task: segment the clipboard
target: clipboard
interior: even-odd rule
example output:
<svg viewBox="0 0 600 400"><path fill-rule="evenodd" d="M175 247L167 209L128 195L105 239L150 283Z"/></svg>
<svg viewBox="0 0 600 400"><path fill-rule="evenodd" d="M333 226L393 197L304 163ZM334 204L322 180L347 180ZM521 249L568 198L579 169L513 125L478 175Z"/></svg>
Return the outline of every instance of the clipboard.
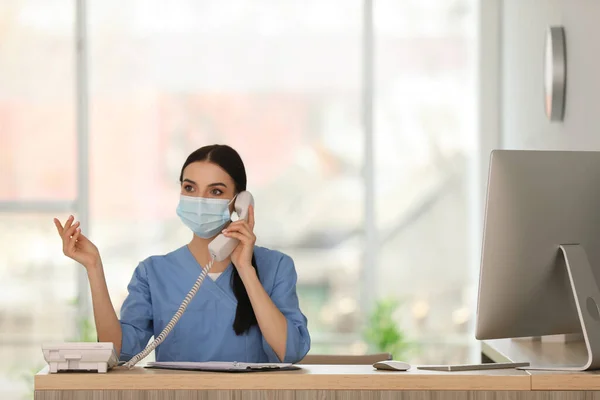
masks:
<svg viewBox="0 0 600 400"><path fill-rule="evenodd" d="M195 371L220 372L263 372L289 370L298 370L301 368L291 363L249 363L237 362L232 362L148 362L145 368L180 370Z"/></svg>

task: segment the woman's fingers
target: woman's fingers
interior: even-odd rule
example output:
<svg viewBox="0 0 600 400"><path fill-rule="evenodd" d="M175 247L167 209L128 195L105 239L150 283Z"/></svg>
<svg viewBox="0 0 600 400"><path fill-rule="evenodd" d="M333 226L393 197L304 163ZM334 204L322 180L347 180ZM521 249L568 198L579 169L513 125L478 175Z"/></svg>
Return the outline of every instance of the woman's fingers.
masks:
<svg viewBox="0 0 600 400"><path fill-rule="evenodd" d="M81 233L81 228L77 227L73 235L70 239L73 243L76 243L78 241L80 233Z"/></svg>
<svg viewBox="0 0 600 400"><path fill-rule="evenodd" d="M254 206L250 205L248 211L248 223L251 231L252 229L253 231L255 223L254 214Z"/></svg>
<svg viewBox="0 0 600 400"><path fill-rule="evenodd" d="M54 223L57 229L59 235L62 237L63 232L63 228L61 223L60 222L57 218L54 218Z"/></svg>
<svg viewBox="0 0 600 400"><path fill-rule="evenodd" d="M229 233L233 232L238 233L249 239L254 240L255 237L253 233L249 228L246 222L244 221L235 221L237 222L231 224L225 229L223 233ZM236 223L239 222L241 223Z"/></svg>
<svg viewBox="0 0 600 400"><path fill-rule="evenodd" d="M239 220L231 223L227 228L228 229L232 227L240 227L240 226L247 230L247 231L252 232L252 229L248 221L243 220Z"/></svg>
<svg viewBox="0 0 600 400"><path fill-rule="evenodd" d="M65 223L64 230L62 231L69 229L74 220L74 218L71 214Z"/></svg>
<svg viewBox="0 0 600 400"><path fill-rule="evenodd" d="M63 253L71 258L73 254L74 253L75 241L70 238L67 238L63 240Z"/></svg>
<svg viewBox="0 0 600 400"><path fill-rule="evenodd" d="M67 220L63 229L59 221L55 218L55 224L61 236L63 243L63 253L68 256L72 257L75 249L75 245L77 241L80 232L79 221L73 223L74 218L71 215Z"/></svg>
<svg viewBox="0 0 600 400"><path fill-rule="evenodd" d="M63 253L68 257L78 262L87 268L96 265L99 260L99 254L97 249L93 243L82 233L80 222L74 220L73 216L70 216L63 227L61 223L57 218L54 218L54 223L61 237L63 246Z"/></svg>
<svg viewBox="0 0 600 400"><path fill-rule="evenodd" d="M70 239L74 234L77 228L78 230L80 223L79 221L70 226L69 228L64 230L63 239L66 240Z"/></svg>
<svg viewBox="0 0 600 400"><path fill-rule="evenodd" d="M249 237L238 232L231 231L227 231L223 233L226 237L230 237L236 239L245 244L250 242L250 238Z"/></svg>
<svg viewBox="0 0 600 400"><path fill-rule="evenodd" d="M68 240L68 247L67 247L71 255L75 250L75 247L77 243L78 237L81 231L80 228L76 228L74 233Z"/></svg>

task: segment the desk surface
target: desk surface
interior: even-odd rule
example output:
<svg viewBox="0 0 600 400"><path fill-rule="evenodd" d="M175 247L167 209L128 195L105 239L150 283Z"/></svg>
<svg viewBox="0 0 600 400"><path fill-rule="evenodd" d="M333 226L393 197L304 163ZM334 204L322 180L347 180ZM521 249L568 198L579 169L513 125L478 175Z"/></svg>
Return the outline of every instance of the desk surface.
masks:
<svg viewBox="0 0 600 400"><path fill-rule="evenodd" d="M148 390L165 389L196 390L342 390L418 390L515 391L531 389L530 375L526 372L515 370L501 370L450 372L425 371L414 368L406 372L386 371L379 371L368 365L301 365L301 370L240 373L222 373L163 370L138 367L129 370L119 367L105 374L91 373L66 373L50 374L46 368L35 375L35 390L120 390L144 388Z"/></svg>
<svg viewBox="0 0 600 400"><path fill-rule="evenodd" d="M495 362L511 362L528 361L533 366L556 365L582 365L587 357L587 350L583 341L565 343L561 342L548 342L523 338L521 339L506 339L486 341L482 342L482 352ZM528 371L531 375L531 386L533 390L600 390L600 371L579 372L537 371Z"/></svg>

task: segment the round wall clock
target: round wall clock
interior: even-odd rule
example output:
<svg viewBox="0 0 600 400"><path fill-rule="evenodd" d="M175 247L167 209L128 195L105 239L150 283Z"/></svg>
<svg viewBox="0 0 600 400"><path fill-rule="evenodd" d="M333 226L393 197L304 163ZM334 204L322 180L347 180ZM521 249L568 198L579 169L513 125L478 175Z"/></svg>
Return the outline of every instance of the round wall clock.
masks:
<svg viewBox="0 0 600 400"><path fill-rule="evenodd" d="M546 114L551 121L562 121L564 116L566 87L566 47L564 29L561 27L549 27L546 37L544 75L545 83L544 87L545 107Z"/></svg>

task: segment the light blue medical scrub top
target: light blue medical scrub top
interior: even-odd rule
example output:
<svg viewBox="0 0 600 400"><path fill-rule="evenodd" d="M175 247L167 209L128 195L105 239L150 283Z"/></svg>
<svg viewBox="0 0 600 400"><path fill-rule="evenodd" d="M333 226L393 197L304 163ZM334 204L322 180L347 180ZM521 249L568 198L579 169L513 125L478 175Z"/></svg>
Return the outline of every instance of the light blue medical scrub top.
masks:
<svg viewBox="0 0 600 400"><path fill-rule="evenodd" d="M237 336L232 327L236 311L237 301L230 284L233 268L231 263L215 281L207 276L175 327L156 351L156 361L196 361L285 362L298 363L310 349L310 337L307 328L307 319L300 310L296 290L297 275L293 261L290 257L277 251L255 246L255 258L261 283L272 300L287 320L287 333L285 358L281 361L263 337L257 324L246 333ZM201 268L186 245L166 255L149 257L138 265L128 286L129 293L121 308L122 345L120 360L127 361L142 350L148 343L151 336L157 337L175 313L200 274Z"/></svg>

